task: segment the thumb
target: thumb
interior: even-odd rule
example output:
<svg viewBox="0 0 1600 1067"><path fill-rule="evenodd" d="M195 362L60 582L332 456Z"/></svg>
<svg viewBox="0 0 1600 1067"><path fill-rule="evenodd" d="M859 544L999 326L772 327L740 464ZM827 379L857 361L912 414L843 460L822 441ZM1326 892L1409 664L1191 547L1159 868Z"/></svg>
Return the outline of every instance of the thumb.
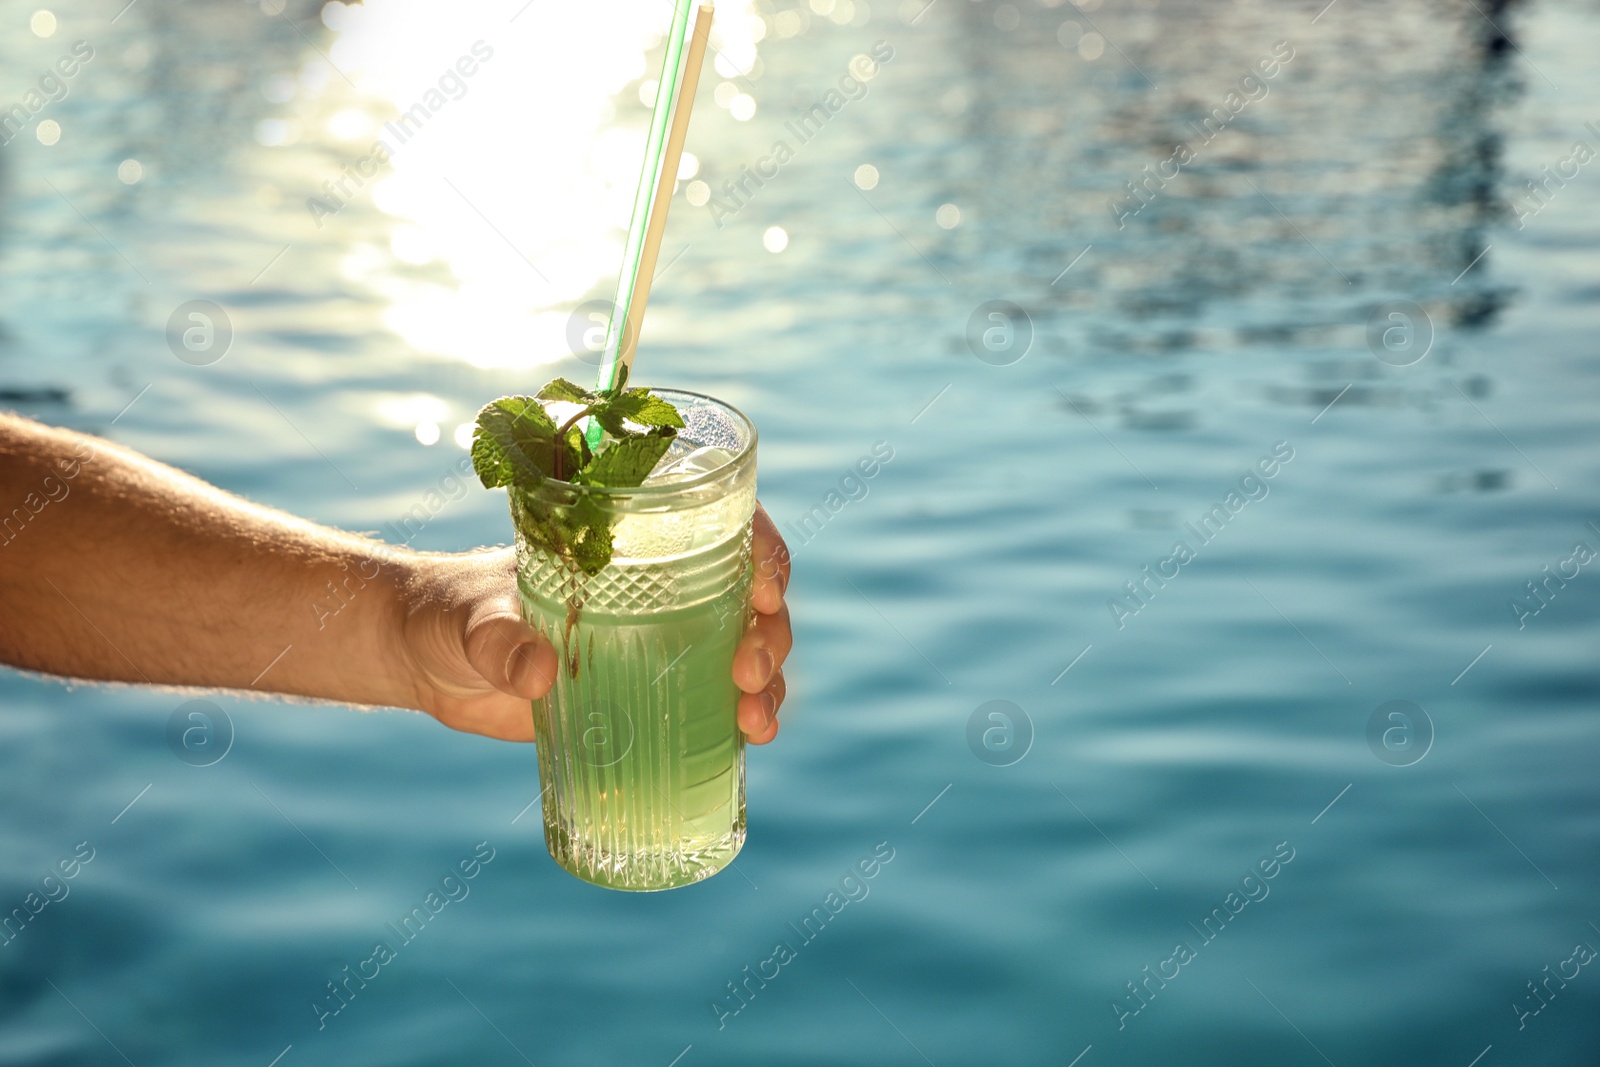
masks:
<svg viewBox="0 0 1600 1067"><path fill-rule="evenodd" d="M494 688L509 695L529 699L538 699L546 695L553 683L559 665L555 650L547 639L524 622L509 598L498 598L481 606L469 621L465 634L464 649L469 664Z"/></svg>

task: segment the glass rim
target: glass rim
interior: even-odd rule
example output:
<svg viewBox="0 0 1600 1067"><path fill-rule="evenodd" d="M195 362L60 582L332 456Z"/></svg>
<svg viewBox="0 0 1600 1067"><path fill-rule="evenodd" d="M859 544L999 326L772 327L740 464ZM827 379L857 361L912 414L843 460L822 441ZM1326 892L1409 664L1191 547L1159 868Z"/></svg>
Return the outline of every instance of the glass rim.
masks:
<svg viewBox="0 0 1600 1067"><path fill-rule="evenodd" d="M590 486L550 478L546 478L532 494L537 494L547 485L555 485L561 491L590 494L607 499L635 499L648 500L664 497L709 485L726 476L729 469L737 466L756 450L759 432L753 421L742 411L722 399L693 390L664 387L644 386L654 395L673 394L708 401L724 409L748 430L748 439L743 447L726 462L717 467L688 479L657 485L643 485L629 488Z"/></svg>

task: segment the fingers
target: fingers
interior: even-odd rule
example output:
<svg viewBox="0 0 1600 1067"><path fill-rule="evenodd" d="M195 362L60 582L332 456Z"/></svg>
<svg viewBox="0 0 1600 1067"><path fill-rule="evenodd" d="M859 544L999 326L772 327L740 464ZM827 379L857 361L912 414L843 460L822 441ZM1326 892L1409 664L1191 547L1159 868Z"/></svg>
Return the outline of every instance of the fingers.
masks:
<svg viewBox="0 0 1600 1067"><path fill-rule="evenodd" d="M543 697L551 689L558 667L556 653L549 641L523 621L508 600L486 604L468 623L464 641L464 648L468 661L487 683L500 692L525 701Z"/></svg>
<svg viewBox="0 0 1600 1067"><path fill-rule="evenodd" d="M768 684L760 693L745 693L740 698L737 710L737 720L740 730L746 734L747 741L752 744L764 744L769 742L777 735L779 728L778 711L786 694L786 684L781 671L777 671Z"/></svg>
<svg viewBox="0 0 1600 1067"><path fill-rule="evenodd" d="M791 567L789 550L773 522L762 507L758 505L753 518L753 557L755 565L755 581L752 595L753 603L759 614L774 614L781 606L790 576Z"/></svg>
<svg viewBox="0 0 1600 1067"><path fill-rule="evenodd" d="M733 678L742 692L736 713L738 725L750 744L768 744L779 731L778 711L787 692L781 668L792 647L792 636L789 614L784 598L791 572L790 554L785 541L764 509L758 505L753 518L753 554L755 573L752 602L757 614L753 625L743 637L734 657Z"/></svg>
<svg viewBox="0 0 1600 1067"><path fill-rule="evenodd" d="M792 646L788 607L781 604L775 614L757 615L754 623L742 638L734 656L733 677L739 688L746 693L758 693L765 689L788 655Z"/></svg>

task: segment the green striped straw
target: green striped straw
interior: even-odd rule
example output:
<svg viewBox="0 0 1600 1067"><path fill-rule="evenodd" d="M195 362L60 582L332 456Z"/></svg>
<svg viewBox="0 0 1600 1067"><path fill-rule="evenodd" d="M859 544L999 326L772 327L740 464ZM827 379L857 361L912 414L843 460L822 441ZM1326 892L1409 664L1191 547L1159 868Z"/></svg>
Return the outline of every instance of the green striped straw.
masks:
<svg viewBox="0 0 1600 1067"><path fill-rule="evenodd" d="M681 68L690 25L689 14L697 0L676 0L675 11L668 35L660 80L658 84L645 156L632 213L623 262L597 380L596 390L612 389L617 378L628 313L637 284L646 233L648 229L654 196L664 162L668 126L681 86ZM598 445L603 430L596 422L586 429L591 447ZM632 323L636 331L640 324Z"/></svg>

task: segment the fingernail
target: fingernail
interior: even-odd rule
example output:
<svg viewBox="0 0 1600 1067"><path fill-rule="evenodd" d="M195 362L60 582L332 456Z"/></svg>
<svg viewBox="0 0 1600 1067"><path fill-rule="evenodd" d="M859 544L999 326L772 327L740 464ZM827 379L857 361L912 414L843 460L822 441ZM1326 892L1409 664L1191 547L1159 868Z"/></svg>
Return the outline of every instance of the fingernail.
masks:
<svg viewBox="0 0 1600 1067"><path fill-rule="evenodd" d="M760 701L765 717L765 726L770 727L776 713L776 700L772 693L768 692L764 692L760 694Z"/></svg>
<svg viewBox="0 0 1600 1067"><path fill-rule="evenodd" d="M770 650L763 648L757 649L758 661L762 664L761 671L761 676L764 685L771 678L775 668L775 660Z"/></svg>

